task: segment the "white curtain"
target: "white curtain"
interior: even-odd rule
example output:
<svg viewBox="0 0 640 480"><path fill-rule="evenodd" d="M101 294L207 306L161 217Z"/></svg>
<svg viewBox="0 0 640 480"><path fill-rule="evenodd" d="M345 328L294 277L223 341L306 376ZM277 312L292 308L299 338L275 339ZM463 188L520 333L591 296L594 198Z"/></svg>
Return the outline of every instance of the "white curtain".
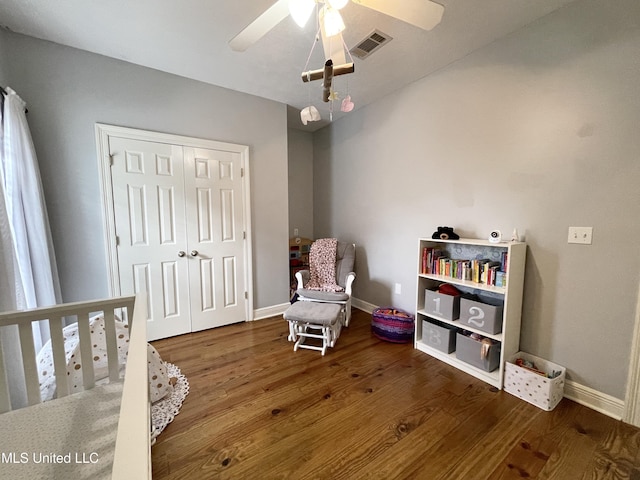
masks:
<svg viewBox="0 0 640 480"><path fill-rule="evenodd" d="M27 123L25 103L12 89L7 88L3 96L2 119L0 133L0 246L2 253L0 257L0 311L19 310L50 305L60 302L60 289L51 236L35 150ZM16 343L17 336L16 332L5 331L2 336L2 345L8 369L13 372L22 370ZM36 351L49 339L48 325L43 322L34 328L34 339ZM12 389L12 402L22 403L18 398L14 398Z"/></svg>

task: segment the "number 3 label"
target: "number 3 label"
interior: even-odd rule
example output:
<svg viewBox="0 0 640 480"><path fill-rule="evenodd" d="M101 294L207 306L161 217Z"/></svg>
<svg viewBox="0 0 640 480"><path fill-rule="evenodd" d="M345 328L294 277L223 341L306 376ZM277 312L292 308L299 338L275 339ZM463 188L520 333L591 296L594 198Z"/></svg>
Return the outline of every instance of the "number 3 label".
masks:
<svg viewBox="0 0 640 480"><path fill-rule="evenodd" d="M429 335L428 339L429 343L437 345L441 345L442 344L442 340L439 332L433 329L429 328L428 335Z"/></svg>
<svg viewBox="0 0 640 480"><path fill-rule="evenodd" d="M480 308L475 306L469 307L469 314L471 315L467 321L470 324L480 328L484 327L485 321L483 320L485 315L484 311Z"/></svg>

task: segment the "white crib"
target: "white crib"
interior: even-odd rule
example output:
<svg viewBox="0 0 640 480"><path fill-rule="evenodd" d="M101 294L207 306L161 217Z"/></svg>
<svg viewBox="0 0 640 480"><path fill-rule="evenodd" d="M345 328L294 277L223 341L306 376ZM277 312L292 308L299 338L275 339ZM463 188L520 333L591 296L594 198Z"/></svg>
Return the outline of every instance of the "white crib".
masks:
<svg viewBox="0 0 640 480"><path fill-rule="evenodd" d="M16 479L56 478L93 479L151 479L150 426L146 331L147 315L146 295L139 295L95 301L72 303L24 311L0 313L0 327L17 326L24 368L28 407L12 410L6 362L0 343L0 477ZM42 403L33 337L32 322L45 320L49 324L56 383L56 399ZM64 318L77 317L79 343L84 391L73 393L69 384L63 332ZM108 379L96 383L93 367L93 353L89 319L97 313L103 313L108 366ZM121 378L122 365L119 365L115 324L117 316L128 319L130 334L125 376Z"/></svg>

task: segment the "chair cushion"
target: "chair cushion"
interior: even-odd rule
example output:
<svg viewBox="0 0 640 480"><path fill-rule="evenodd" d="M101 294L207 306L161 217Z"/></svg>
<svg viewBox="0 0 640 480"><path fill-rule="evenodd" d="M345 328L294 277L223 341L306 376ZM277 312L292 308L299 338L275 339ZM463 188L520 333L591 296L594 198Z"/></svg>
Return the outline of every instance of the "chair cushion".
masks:
<svg viewBox="0 0 640 480"><path fill-rule="evenodd" d="M349 300L349 295L344 292L326 292L322 291L305 289L298 289L296 293L301 297L308 298L308 299L325 301L334 302L340 302Z"/></svg>
<svg viewBox="0 0 640 480"><path fill-rule="evenodd" d="M346 278L349 273L354 271L355 255L355 246L351 243L341 242L339 241L337 246L336 259L336 280L339 286L346 287Z"/></svg>
<svg viewBox="0 0 640 480"><path fill-rule="evenodd" d="M312 324L325 325L331 325L335 324L339 316L341 310L341 306L337 304L298 301L294 303L284 312L283 316L285 320L290 321L307 322Z"/></svg>

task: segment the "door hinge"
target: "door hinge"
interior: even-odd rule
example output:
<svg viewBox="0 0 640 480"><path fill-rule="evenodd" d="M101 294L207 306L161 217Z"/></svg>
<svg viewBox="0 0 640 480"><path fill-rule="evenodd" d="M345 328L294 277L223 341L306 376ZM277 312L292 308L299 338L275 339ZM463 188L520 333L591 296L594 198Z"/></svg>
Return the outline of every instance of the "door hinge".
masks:
<svg viewBox="0 0 640 480"><path fill-rule="evenodd" d="M114 164L114 156L111 154L109 154L108 157L108 161L110 166L113 166Z"/></svg>
<svg viewBox="0 0 640 480"><path fill-rule="evenodd" d="M241 168L241 177L244 177L244 168Z"/></svg>
<svg viewBox="0 0 640 480"><path fill-rule="evenodd" d="M243 231L243 239L246 240L246 231Z"/></svg>
<svg viewBox="0 0 640 480"><path fill-rule="evenodd" d="M115 238L115 242L116 246L119 246L120 244L120 239L118 235L116 235Z"/></svg>
<svg viewBox="0 0 640 480"><path fill-rule="evenodd" d="M244 298L247 299L248 299L248 293L246 290L244 293Z"/></svg>

